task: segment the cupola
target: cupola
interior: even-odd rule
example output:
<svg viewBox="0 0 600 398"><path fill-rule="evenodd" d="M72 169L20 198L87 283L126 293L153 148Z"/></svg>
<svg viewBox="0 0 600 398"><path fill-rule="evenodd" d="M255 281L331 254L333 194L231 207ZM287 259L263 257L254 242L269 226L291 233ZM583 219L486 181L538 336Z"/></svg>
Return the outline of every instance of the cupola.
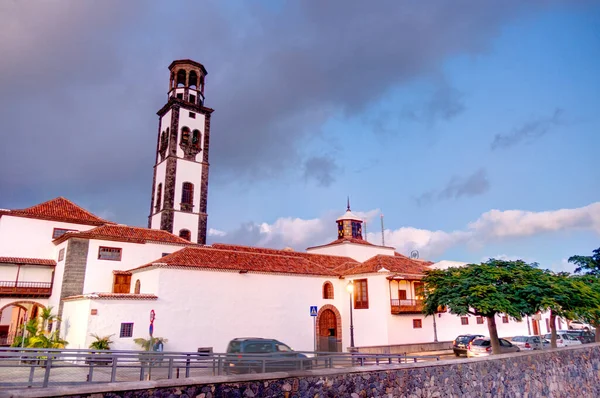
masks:
<svg viewBox="0 0 600 398"><path fill-rule="evenodd" d="M336 221L338 228L338 239L350 239L350 238L362 240L362 226L363 220L359 217L351 212L350 203L348 197L347 205L347 209L345 213L340 217Z"/></svg>

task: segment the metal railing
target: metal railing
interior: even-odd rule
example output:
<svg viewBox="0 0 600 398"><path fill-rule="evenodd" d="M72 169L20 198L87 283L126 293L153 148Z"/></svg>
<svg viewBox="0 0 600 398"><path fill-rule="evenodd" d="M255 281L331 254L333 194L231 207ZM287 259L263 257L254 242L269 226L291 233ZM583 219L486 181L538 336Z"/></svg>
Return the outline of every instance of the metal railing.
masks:
<svg viewBox="0 0 600 398"><path fill-rule="evenodd" d="M85 350L33 349L3 348L0 352L0 388L42 387L96 383L169 379L203 376L321 369L332 368L343 368L360 366L401 364L432 360L440 360L439 356L411 356L404 354L381 354L314 352L286 352L266 354L228 354L193 352L105 351Z"/></svg>
<svg viewBox="0 0 600 398"><path fill-rule="evenodd" d="M52 282L39 282L17 281L0 281L0 294L7 294L30 295L40 295L45 296L51 294L52 286Z"/></svg>
<svg viewBox="0 0 600 398"><path fill-rule="evenodd" d="M390 301L392 314L409 313L418 313L422 312L424 303L423 300L409 299L391 299Z"/></svg>

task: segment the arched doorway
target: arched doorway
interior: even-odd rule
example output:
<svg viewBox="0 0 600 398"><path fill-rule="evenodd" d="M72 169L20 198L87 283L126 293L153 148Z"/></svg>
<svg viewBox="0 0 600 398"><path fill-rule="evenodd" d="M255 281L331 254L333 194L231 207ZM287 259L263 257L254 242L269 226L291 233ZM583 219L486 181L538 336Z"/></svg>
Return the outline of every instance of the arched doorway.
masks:
<svg viewBox="0 0 600 398"><path fill-rule="evenodd" d="M342 341L341 337L342 333L341 328L341 317L339 311L332 305L324 305L319 311L316 322L317 344L317 350L324 352L342 352Z"/></svg>
<svg viewBox="0 0 600 398"><path fill-rule="evenodd" d="M41 310L45 308L42 304L32 301L15 301L0 308L0 346L10 346L17 335L22 332L24 323L33 318L37 318L40 314Z"/></svg>

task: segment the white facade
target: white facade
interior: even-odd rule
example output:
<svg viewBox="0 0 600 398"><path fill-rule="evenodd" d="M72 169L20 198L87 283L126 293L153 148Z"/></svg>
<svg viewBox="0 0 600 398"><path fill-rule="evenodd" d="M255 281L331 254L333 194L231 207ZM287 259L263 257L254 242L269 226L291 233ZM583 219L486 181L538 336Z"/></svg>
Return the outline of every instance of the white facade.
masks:
<svg viewBox="0 0 600 398"><path fill-rule="evenodd" d="M350 257L360 262L366 261L376 255L385 255L394 256L395 252L395 248L372 245L359 244L348 242L342 242L340 243L309 248L307 250L308 253L340 256Z"/></svg>

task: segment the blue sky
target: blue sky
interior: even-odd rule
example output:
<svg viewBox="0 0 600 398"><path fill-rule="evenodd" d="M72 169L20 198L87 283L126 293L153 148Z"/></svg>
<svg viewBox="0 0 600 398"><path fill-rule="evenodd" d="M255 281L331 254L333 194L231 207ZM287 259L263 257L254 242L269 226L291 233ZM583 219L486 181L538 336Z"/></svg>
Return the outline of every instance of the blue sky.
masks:
<svg viewBox="0 0 600 398"><path fill-rule="evenodd" d="M380 242L379 214L385 213L386 241L406 254L414 249L430 260L480 261L489 256L519 257L556 269L570 269L563 261L572 254L589 254L600 245L600 169L596 155L600 146L600 4L596 2L507 2L503 3L459 1L452 8L440 2L382 2L367 9L361 2L180 2L171 8L157 2L123 5L117 2L61 3L49 9L3 4L5 18L31 24L29 32L5 22L0 30L0 48L10 61L0 63L0 115L6 122L0 132L7 154L0 164L0 207L19 209L61 194L117 222L146 225L158 108L165 102L168 64L175 58L193 58L207 67L207 105L216 109L212 125L209 227L213 229L212 240L298 249L336 239L334 218L345 209L346 196L350 194L353 210L366 213L370 241ZM41 91L36 98L23 94L28 85ZM36 42L44 36L44 49Z"/></svg>

